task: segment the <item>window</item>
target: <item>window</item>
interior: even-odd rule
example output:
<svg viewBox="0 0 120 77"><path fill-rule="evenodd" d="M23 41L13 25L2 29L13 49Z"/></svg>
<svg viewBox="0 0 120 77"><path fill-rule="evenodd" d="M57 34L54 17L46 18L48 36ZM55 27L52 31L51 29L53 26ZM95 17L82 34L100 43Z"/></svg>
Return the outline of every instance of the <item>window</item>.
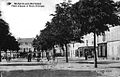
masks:
<svg viewBox="0 0 120 77"><path fill-rule="evenodd" d="M26 51L28 51L28 48L26 48Z"/></svg>
<svg viewBox="0 0 120 77"><path fill-rule="evenodd" d="M25 41L25 45L28 45L27 41L26 43Z"/></svg>
<svg viewBox="0 0 120 77"><path fill-rule="evenodd" d="M31 48L29 48L29 51L31 51Z"/></svg>
<svg viewBox="0 0 120 77"><path fill-rule="evenodd" d="M103 51L102 49L103 53L102 51L102 56L106 56L105 53L105 46L103 46Z"/></svg>
<svg viewBox="0 0 120 77"><path fill-rule="evenodd" d="M24 47L24 53L26 51Z"/></svg>
<svg viewBox="0 0 120 77"><path fill-rule="evenodd" d="M103 48L104 47L100 46L100 55L103 56L102 54L103 50Z"/></svg>
<svg viewBox="0 0 120 77"><path fill-rule="evenodd" d="M21 45L24 43L19 43Z"/></svg>
<svg viewBox="0 0 120 77"><path fill-rule="evenodd" d="M103 41L105 41L105 34L103 34L102 42Z"/></svg>
<svg viewBox="0 0 120 77"><path fill-rule="evenodd" d="M86 46L88 46L88 40L86 40Z"/></svg>
<svg viewBox="0 0 120 77"><path fill-rule="evenodd" d="M92 41L92 46L94 43L94 41Z"/></svg>
<svg viewBox="0 0 120 77"><path fill-rule="evenodd" d="M21 51L24 49L20 48Z"/></svg>

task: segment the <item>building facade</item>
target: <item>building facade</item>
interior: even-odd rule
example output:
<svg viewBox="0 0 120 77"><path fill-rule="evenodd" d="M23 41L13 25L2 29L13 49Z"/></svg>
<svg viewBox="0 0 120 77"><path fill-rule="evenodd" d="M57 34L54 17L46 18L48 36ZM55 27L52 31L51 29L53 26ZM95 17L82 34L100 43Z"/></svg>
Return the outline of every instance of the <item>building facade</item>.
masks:
<svg viewBox="0 0 120 77"><path fill-rule="evenodd" d="M33 48L32 43L34 39L35 38L20 38L17 40L20 45L19 48L20 46L19 55L21 57L27 57L27 54L30 52L34 52L34 46Z"/></svg>
<svg viewBox="0 0 120 77"><path fill-rule="evenodd" d="M93 54L94 46L94 37L93 33L89 33L91 34L88 34L84 36L83 37L83 43L80 43L80 45L76 51L77 54L78 52L77 56L80 57L85 57L86 54L88 57L93 57L94 53ZM97 41L96 40L96 42L97 42ZM97 45L97 44L96 43L96 45Z"/></svg>
<svg viewBox="0 0 120 77"><path fill-rule="evenodd" d="M115 26L117 27L112 27L111 26L110 31L105 32L105 35L99 36L98 39L98 44L99 48L98 51L99 49L99 54L101 54L101 56L105 56L106 58L115 59L119 59L120 57L120 26Z"/></svg>
<svg viewBox="0 0 120 77"><path fill-rule="evenodd" d="M89 33L91 34L88 34L84 36L83 37L82 41L83 39L83 43L77 43L79 42L75 43L72 43L68 44L68 48L69 50L68 51L69 57L74 57L72 58L77 57L84 57L85 56L85 52L88 52L89 56L93 56L93 52L94 40L93 33ZM97 40L96 41L97 43ZM96 45L97 45L97 44L96 43Z"/></svg>
<svg viewBox="0 0 120 77"><path fill-rule="evenodd" d="M96 47L97 51L97 56L100 58L116 59L120 59L120 26L114 26L116 27L112 27L111 26L110 31L106 31L104 35L97 36L96 40L96 44L97 48ZM94 50L93 52L94 44L94 40L93 33L87 35L85 35L83 39L84 43L80 43L78 47L74 46L75 47L76 47L74 50L72 43L69 48L69 53L71 57L84 57L85 55L86 50L90 51L90 54L93 55L94 53L93 54Z"/></svg>

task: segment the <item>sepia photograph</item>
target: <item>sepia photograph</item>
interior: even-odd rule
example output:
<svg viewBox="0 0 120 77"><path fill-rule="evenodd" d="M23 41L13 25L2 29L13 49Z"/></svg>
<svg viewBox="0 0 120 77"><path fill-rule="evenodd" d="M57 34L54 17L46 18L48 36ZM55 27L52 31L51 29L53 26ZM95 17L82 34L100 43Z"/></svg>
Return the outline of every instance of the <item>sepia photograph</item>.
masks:
<svg viewBox="0 0 120 77"><path fill-rule="evenodd" d="M0 0L0 77L120 77L120 0Z"/></svg>

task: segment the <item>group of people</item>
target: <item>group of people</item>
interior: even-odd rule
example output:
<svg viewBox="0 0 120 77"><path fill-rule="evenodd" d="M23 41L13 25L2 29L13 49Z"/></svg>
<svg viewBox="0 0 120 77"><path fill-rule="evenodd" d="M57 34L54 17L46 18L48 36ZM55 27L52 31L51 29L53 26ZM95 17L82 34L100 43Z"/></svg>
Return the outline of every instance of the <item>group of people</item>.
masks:
<svg viewBox="0 0 120 77"><path fill-rule="evenodd" d="M52 55L52 56L48 53L50 52L46 52L46 58L48 61L51 60L52 57L54 60L55 56L56 55ZM29 52L27 56L28 62L31 62L32 56L31 52L30 54ZM41 54L40 53L37 57L37 61L39 62L41 58Z"/></svg>
<svg viewBox="0 0 120 77"><path fill-rule="evenodd" d="M6 55L6 60L8 63L11 59L11 56L9 55L7 57Z"/></svg>

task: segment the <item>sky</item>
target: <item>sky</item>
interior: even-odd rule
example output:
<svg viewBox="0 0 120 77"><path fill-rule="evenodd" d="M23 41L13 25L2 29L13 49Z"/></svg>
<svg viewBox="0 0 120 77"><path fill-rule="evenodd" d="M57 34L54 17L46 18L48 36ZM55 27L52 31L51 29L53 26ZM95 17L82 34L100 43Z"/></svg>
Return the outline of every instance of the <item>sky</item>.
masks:
<svg viewBox="0 0 120 77"><path fill-rule="evenodd" d="M10 28L10 32L17 38L32 38L36 36L36 35L40 33L40 29L41 30L45 28L45 24L47 21L51 21L49 20L53 17L49 15L52 14L53 14L55 10L55 4L62 2L64 1L62 0L0 0L0 9L2 12L2 18L8 23ZM9 5L6 4L9 2L13 3L17 2L26 3L24 2L40 3L46 7L13 7ZM73 3L79 0L72 0ZM118 1L120 0L116 0L114 1Z"/></svg>

